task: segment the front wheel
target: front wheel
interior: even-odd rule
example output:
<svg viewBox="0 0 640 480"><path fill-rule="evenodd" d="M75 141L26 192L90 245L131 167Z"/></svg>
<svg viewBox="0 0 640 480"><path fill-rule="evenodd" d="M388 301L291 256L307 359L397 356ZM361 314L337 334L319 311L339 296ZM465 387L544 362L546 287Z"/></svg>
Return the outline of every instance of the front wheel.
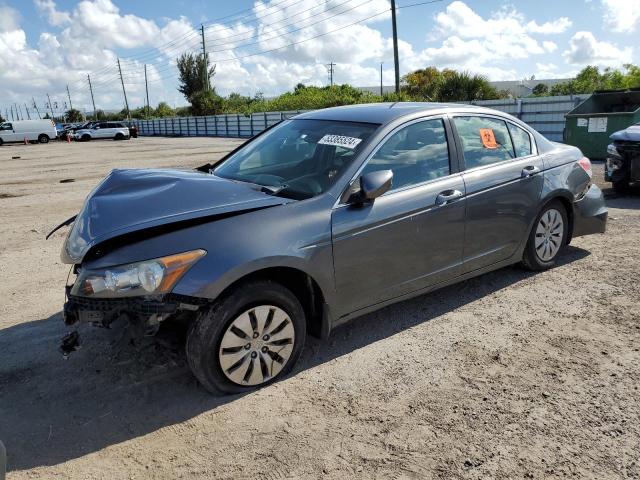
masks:
<svg viewBox="0 0 640 480"><path fill-rule="evenodd" d="M201 313L189 330L186 347L187 359L193 373L204 387L212 393L239 393L263 386L283 377L293 368L303 349L306 333L306 322L303 309L296 297L286 288L275 282L265 280L250 282L240 287L213 306Z"/></svg>
<svg viewBox="0 0 640 480"><path fill-rule="evenodd" d="M531 270L538 271L548 269L556 265L559 254L566 243L569 225L566 209L558 200L551 202L543 208L536 219L525 248L522 262L525 267Z"/></svg>
<svg viewBox="0 0 640 480"><path fill-rule="evenodd" d="M50 139L49 139L48 135L44 134L40 134L38 138L38 142L42 144L48 144Z"/></svg>
<svg viewBox="0 0 640 480"><path fill-rule="evenodd" d="M125 136L121 133L117 133L114 138L114 140L119 141L124 140L125 138Z"/></svg>

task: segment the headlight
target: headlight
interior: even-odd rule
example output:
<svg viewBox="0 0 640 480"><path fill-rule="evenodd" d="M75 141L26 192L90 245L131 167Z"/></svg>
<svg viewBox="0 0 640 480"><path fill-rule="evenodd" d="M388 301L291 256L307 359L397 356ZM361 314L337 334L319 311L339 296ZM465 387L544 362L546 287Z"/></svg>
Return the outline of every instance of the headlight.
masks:
<svg viewBox="0 0 640 480"><path fill-rule="evenodd" d="M71 290L71 295L100 298L130 297L163 294L170 292L179 279L187 272L190 267L206 254L206 250L196 250L174 255L130 264L111 267L99 270L81 270Z"/></svg>
<svg viewBox="0 0 640 480"><path fill-rule="evenodd" d="M620 154L614 144L609 144L607 147L607 154L611 155L620 156Z"/></svg>

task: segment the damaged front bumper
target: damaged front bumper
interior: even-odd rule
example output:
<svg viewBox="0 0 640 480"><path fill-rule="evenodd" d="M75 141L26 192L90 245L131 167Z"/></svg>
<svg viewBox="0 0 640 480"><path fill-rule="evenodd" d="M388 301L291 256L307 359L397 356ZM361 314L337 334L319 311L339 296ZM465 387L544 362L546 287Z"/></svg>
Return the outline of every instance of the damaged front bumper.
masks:
<svg viewBox="0 0 640 480"><path fill-rule="evenodd" d="M180 313L195 312L208 303L208 299L203 299L170 293L156 298L132 297L113 299L83 297L70 294L71 286L66 286L66 300L63 309L63 315L64 323L68 326L86 324L107 328L116 320L124 319L132 330L133 337L138 337L154 335L163 321ZM66 355L77 348L79 340L77 331L73 331L62 339L61 351Z"/></svg>

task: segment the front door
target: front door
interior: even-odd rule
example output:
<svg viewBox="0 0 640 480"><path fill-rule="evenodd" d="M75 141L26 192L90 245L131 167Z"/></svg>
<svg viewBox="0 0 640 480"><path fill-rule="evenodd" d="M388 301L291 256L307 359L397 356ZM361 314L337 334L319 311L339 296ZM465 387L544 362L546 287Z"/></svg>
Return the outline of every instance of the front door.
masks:
<svg viewBox="0 0 640 480"><path fill-rule="evenodd" d="M463 173L467 197L467 208L464 253L464 273L468 272L506 260L513 256L522 242L526 240L529 226L538 212L538 205L543 183L543 160L536 152L532 136L520 126L496 117L486 116L455 116L453 120L463 152L465 169Z"/></svg>
<svg viewBox="0 0 640 480"><path fill-rule="evenodd" d="M457 275L461 264L464 234L464 184L461 175L451 168L447 132L442 118L414 121L397 129L388 136L367 162L360 175L379 170L393 170L393 188L372 203L363 205L339 205L334 209L332 217L332 231L336 288L340 307L336 315L341 316L375 304L413 292Z"/></svg>
<svg viewBox="0 0 640 480"><path fill-rule="evenodd" d="M19 140L17 135L14 131L13 124L8 122L7 122L0 125L0 135L4 143L5 142L14 142Z"/></svg>

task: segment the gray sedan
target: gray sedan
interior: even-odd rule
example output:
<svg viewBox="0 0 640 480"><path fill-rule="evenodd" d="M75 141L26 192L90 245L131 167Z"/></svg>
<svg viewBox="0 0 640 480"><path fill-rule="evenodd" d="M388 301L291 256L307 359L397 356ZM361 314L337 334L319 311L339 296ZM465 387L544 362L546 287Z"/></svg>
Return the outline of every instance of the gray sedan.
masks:
<svg viewBox="0 0 640 480"><path fill-rule="evenodd" d="M563 248L576 236L605 232L607 213L601 191L591 181L591 163L574 147L551 142L517 119L495 110L461 105L418 103L396 103L339 107L307 113L281 123L248 141L215 165L205 165L194 171L168 170L115 170L90 193L80 213L65 224L74 223L62 251L63 261L74 265L75 280L67 286L64 316L67 325L89 322L106 325L124 316L135 331L152 335L162 323L180 318L190 323L185 352L194 375L211 392L240 392L273 382L290 371L301 354L307 333L326 339L334 327L373 310L518 262L535 271L554 267ZM78 335L72 332L64 344L68 351L73 349Z"/></svg>

